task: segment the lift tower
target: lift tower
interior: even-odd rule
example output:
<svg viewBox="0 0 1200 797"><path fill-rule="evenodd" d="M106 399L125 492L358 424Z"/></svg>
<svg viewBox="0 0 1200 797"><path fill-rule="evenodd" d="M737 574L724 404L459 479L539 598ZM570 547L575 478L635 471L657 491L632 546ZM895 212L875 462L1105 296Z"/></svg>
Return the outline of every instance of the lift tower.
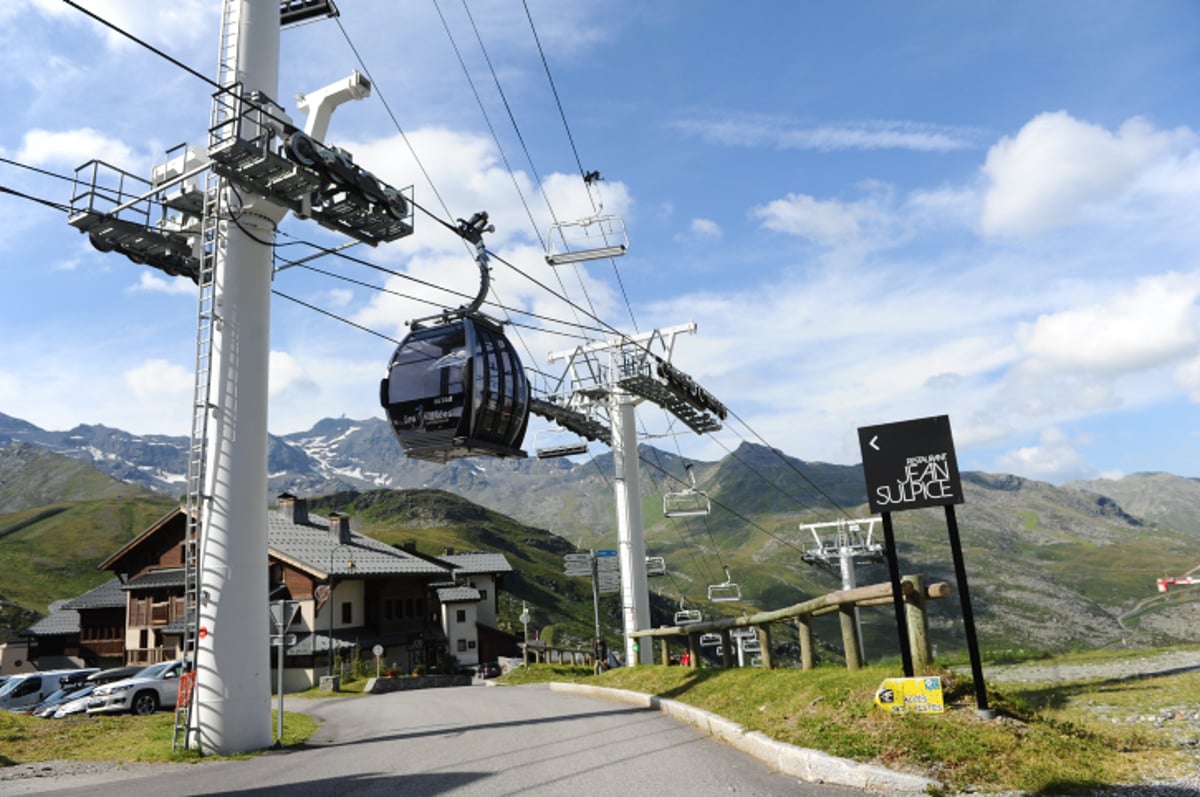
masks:
<svg viewBox="0 0 1200 797"><path fill-rule="evenodd" d="M651 627L642 511L635 406L645 399L658 404L684 422L692 430L700 434L718 430L728 411L723 405L670 362L677 335L696 332L695 322L630 337L620 337L549 354L549 363L566 361L566 372L542 399L533 400L531 410L586 438L610 440L613 456L625 654L625 662L652 663L653 652L648 646L635 653L636 638L630 633Z"/></svg>
<svg viewBox="0 0 1200 797"><path fill-rule="evenodd" d="M276 225L290 212L374 246L412 233L411 189L395 190L355 164L349 152L320 143L333 108L341 102L368 96L370 83L357 73L304 99L310 125L301 131L271 98L278 94L280 27L338 13L331 0L222 0L217 89L213 97L207 150L188 147L144 180L95 160L79 168L68 221L101 249L197 282L199 292L192 439L189 457L184 589L186 612L182 649L195 682L175 723L187 745L204 753L233 754L269 747L271 740L267 607L267 465L269 316ZM152 208L162 208L163 218L152 219Z"/></svg>

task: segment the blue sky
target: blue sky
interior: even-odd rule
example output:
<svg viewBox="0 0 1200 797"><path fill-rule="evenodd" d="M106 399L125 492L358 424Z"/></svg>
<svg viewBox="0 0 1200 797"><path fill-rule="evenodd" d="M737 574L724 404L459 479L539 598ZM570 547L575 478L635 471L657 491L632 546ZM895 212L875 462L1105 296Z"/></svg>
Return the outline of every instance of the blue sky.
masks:
<svg viewBox="0 0 1200 797"><path fill-rule="evenodd" d="M376 83L372 97L337 109L327 139L394 186L414 185L418 203L451 220L486 208L496 225L488 246L524 272L496 265L493 299L553 318L574 318L562 295L625 332L697 322L698 332L678 339L674 360L737 414L717 435L655 438L656 445L710 461L748 439L814 462L858 463L857 427L932 415L950 415L961 468L1014 474L1055 482L1156 470L1199 476L1200 326L1200 115L1194 99L1200 80L1200 6L1190 2L859 2L527 1L576 147L572 150L521 0L341 0L342 17L283 32L279 101L300 121L294 98L346 76L363 61ZM96 250L53 209L1 193L0 411L54 430L95 422L139 433L188 434L196 296L190 283ZM170 146L203 141L212 91L207 84L57 0L18 0L0 5L0 186L65 204L72 185L7 161L66 176L95 157L146 177ZM381 417L376 388L394 344L277 297L272 305L271 432L301 432L323 417ZM372 287L436 296L399 277L329 257L312 263L335 276L294 268L276 274L276 289L395 339L404 336L404 321L430 310ZM215 75L219 1L84 0L80 4L207 75ZM601 171L604 210L625 220L632 244L628 256L555 273L542 261L542 241L552 221L590 213L574 152L584 169ZM416 235L354 256L469 294L478 282L462 243L420 216ZM544 355L574 343L525 327L519 331L527 366L549 371ZM342 242L312 223L288 218L278 241ZM661 411L644 405L638 419L650 435L668 430ZM312 253L297 244L278 249L284 258Z"/></svg>

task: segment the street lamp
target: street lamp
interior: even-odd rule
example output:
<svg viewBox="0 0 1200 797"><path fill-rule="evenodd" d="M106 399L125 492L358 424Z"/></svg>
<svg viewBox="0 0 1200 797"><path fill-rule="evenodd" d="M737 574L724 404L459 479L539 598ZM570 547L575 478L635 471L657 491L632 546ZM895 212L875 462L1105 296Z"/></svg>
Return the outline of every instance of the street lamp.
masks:
<svg viewBox="0 0 1200 797"><path fill-rule="evenodd" d="M528 665L528 625L530 617L525 601L523 601L522 608L522 612L519 618L523 626L524 634L523 657L523 664Z"/></svg>
<svg viewBox="0 0 1200 797"><path fill-rule="evenodd" d="M329 613L328 632L328 674L332 679L334 658L333 649L334 609L334 589L333 562L336 552L342 547L354 547L350 543L341 543L334 546L330 553L330 562L328 570L329 580L329 586L328 609ZM355 565L351 554L347 564L347 569L353 570Z"/></svg>

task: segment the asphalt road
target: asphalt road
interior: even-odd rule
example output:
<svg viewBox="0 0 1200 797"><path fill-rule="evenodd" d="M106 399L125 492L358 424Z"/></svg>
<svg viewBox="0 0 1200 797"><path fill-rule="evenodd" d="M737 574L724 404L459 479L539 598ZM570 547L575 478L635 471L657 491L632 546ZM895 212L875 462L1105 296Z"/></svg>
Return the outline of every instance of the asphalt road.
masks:
<svg viewBox="0 0 1200 797"><path fill-rule="evenodd" d="M229 794L257 797L261 795L403 795L407 797L454 795L554 795L688 797L747 795L804 797L861 797L865 792L850 788L806 783L771 771L766 765L655 711L550 690L544 686L500 687L477 686L314 701L292 699L284 708L310 712L322 725L304 749L268 753L245 760L128 768L89 774L49 776L3 782L5 795L33 794L145 796Z"/></svg>

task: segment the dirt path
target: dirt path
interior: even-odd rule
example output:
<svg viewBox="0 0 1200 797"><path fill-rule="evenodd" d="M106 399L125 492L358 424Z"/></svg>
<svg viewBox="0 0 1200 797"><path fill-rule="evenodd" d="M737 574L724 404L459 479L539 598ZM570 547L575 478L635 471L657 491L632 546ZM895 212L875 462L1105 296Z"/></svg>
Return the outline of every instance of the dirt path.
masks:
<svg viewBox="0 0 1200 797"><path fill-rule="evenodd" d="M1179 673L1200 669L1200 651L1173 651L1164 653L1154 653L1104 662L1072 664L1049 664L1027 663L1012 665L984 666L985 679L991 682L1045 682L1099 679L1121 680Z"/></svg>

